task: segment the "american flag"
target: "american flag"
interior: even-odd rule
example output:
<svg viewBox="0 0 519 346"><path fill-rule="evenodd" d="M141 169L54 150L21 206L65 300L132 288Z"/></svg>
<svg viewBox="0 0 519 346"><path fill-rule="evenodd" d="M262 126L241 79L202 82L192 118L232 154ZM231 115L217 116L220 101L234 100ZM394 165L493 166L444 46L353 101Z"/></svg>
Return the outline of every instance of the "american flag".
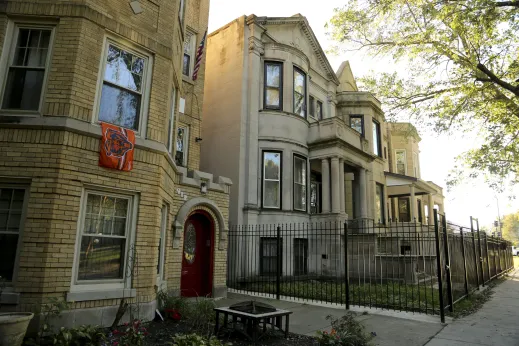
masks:
<svg viewBox="0 0 519 346"><path fill-rule="evenodd" d="M192 78L194 82L195 81L196 81L202 60L202 59L204 48L207 32L207 30L204 34L203 38L198 48L196 56L195 65Z"/></svg>

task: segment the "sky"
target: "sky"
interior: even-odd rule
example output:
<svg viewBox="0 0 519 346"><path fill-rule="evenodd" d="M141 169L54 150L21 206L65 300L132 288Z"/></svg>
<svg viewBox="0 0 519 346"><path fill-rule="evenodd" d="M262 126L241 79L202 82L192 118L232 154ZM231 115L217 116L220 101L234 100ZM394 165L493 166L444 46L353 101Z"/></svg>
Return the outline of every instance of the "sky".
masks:
<svg viewBox="0 0 519 346"><path fill-rule="evenodd" d="M478 141L477 134L451 136L443 135L438 135L432 131L421 130L420 134L422 139L420 143L420 164L422 179L432 181L444 188L445 202L445 211L448 220L463 225L470 225L470 216L478 218L481 225L491 224L498 216L498 204L501 218L505 215L519 210L519 200L509 200L508 195L519 194L519 190L504 194L497 194L485 185L482 180L468 180L447 192L446 179L449 172L455 164L457 156L474 147ZM347 0L325 0L318 2L307 0L264 0L260 1L232 0L211 0L209 20L209 33L219 28L241 16L253 14L260 16L290 16L299 13L306 17L310 24L324 51L331 47L332 43L326 34L325 25L333 15L334 8L341 7L345 4ZM332 67L337 70L343 60L349 60L355 78L361 77L371 71L386 71L396 69L393 65L389 66L388 62L383 59L371 59L362 52L357 51L337 56L326 54ZM405 65L397 67L405 70Z"/></svg>

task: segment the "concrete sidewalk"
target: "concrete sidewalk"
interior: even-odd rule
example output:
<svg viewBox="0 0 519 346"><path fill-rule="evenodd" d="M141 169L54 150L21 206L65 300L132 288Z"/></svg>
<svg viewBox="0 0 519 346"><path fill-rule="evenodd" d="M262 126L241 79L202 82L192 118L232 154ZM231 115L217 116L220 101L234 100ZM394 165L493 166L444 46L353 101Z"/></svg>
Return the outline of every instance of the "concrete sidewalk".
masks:
<svg viewBox="0 0 519 346"><path fill-rule="evenodd" d="M480 345L519 346L519 269L516 269L510 276L508 280L495 287L493 296L481 309L474 314L460 319L453 322L448 325L429 342L426 346L438 346L442 345L457 346Z"/></svg>
<svg viewBox="0 0 519 346"><path fill-rule="evenodd" d="M407 313L387 312L386 315L373 314L361 315L358 318L366 328L367 333L373 332L377 334L373 341L373 345L394 346L392 345L409 346L421 346L425 344L443 328L438 316L430 317L422 315L415 315ZM235 294L229 294L228 298L216 301L218 306L228 306L235 303L247 300L254 300L264 302L274 306L280 309L286 309L294 312L290 318L290 332L294 333L314 336L318 330L330 330L330 323L326 320L326 316L330 315L338 317L342 316L346 312L342 309L332 308L286 301L279 301L272 299L253 297ZM409 318L400 318L397 316L404 316Z"/></svg>

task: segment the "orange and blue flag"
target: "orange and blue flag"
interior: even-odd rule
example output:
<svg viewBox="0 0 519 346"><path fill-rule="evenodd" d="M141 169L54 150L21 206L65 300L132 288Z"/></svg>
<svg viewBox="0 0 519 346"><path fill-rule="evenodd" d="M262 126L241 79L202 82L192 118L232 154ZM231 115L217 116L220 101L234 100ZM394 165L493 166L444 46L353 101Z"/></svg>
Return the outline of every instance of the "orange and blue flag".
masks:
<svg viewBox="0 0 519 346"><path fill-rule="evenodd" d="M133 162L135 143L135 133L130 130L110 124L105 123L101 123L102 133L101 146L100 151L99 166L109 168L125 171L130 171L133 167Z"/></svg>

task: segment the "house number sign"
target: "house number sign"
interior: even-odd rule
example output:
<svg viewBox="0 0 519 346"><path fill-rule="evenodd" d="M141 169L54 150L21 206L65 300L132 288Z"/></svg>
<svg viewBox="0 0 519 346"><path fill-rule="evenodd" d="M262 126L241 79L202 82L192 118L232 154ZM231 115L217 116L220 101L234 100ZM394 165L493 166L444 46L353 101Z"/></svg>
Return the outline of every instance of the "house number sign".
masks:
<svg viewBox="0 0 519 346"><path fill-rule="evenodd" d="M176 188L176 193L185 201L187 201L188 197L186 193L181 190L180 188Z"/></svg>

